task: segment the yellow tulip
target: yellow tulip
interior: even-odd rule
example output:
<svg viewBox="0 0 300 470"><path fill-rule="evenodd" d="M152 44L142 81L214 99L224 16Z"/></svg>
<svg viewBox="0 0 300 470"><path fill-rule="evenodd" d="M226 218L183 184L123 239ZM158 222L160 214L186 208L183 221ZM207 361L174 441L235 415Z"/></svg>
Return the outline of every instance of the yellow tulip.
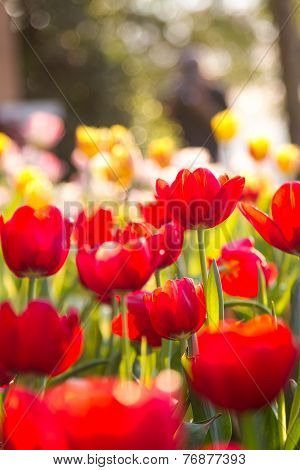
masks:
<svg viewBox="0 0 300 470"><path fill-rule="evenodd" d="M0 133L0 157L3 155L4 151L8 149L11 145L12 144L12 140L5 134L1 132Z"/></svg>
<svg viewBox="0 0 300 470"><path fill-rule="evenodd" d="M50 181L46 179L41 179L43 180L29 182L26 187L24 193L24 197L25 203L34 208L35 209L40 209L52 203L53 195L53 189L52 185Z"/></svg>
<svg viewBox="0 0 300 470"><path fill-rule="evenodd" d="M284 173L291 174L295 173L299 169L300 159L300 150L298 146L294 144L283 144L275 151L275 160L280 170Z"/></svg>
<svg viewBox="0 0 300 470"><path fill-rule="evenodd" d="M92 158L97 154L106 151L110 150L113 143L113 138L110 129L106 128L100 128L88 126L78 126L76 130L76 142L77 148L81 150L88 158Z"/></svg>
<svg viewBox="0 0 300 470"><path fill-rule="evenodd" d="M236 135L238 128L238 121L236 116L234 112L230 109L226 109L215 114L211 120L211 128L214 134L216 139L220 141L228 141L232 139Z"/></svg>
<svg viewBox="0 0 300 470"><path fill-rule="evenodd" d="M38 168L34 166L29 165L25 167L15 176L15 186L17 190L18 191L22 194L24 194L24 192L28 184L35 181L44 180L45 178L45 174Z"/></svg>
<svg viewBox="0 0 300 470"><path fill-rule="evenodd" d="M250 154L254 159L258 161L262 160L266 158L268 154L270 146L270 142L269 141L266 137L262 136L260 136L249 139L248 144L248 149Z"/></svg>
<svg viewBox="0 0 300 470"><path fill-rule="evenodd" d="M148 147L148 157L152 159L158 163L162 168L169 166L173 157L175 149L175 143L173 139L168 137L161 138L155 139L151 141Z"/></svg>

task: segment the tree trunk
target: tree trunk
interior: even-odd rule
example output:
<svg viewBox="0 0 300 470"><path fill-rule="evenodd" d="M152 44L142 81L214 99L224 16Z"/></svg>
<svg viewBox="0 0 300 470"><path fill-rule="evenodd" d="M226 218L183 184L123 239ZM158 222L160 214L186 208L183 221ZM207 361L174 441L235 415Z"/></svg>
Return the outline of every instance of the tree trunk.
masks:
<svg viewBox="0 0 300 470"><path fill-rule="evenodd" d="M1 3L0 4L0 82L0 103L4 101L19 99L22 94L22 84L19 66L18 49L18 36L12 31L10 19Z"/></svg>
<svg viewBox="0 0 300 470"><path fill-rule="evenodd" d="M270 7L274 21L279 33L279 46L283 81L286 89L286 108L288 116L290 137L292 142L300 145L300 104L299 100L300 84L300 62L299 58L300 48L300 44L293 11L297 5L291 0L269 0Z"/></svg>

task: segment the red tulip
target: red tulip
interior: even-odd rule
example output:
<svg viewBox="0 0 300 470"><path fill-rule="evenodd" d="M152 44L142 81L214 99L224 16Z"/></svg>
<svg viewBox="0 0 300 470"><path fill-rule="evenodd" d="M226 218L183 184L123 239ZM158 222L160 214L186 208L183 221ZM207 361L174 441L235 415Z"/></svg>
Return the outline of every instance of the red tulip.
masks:
<svg viewBox="0 0 300 470"><path fill-rule="evenodd" d="M152 263L152 257L146 240L142 239L136 239L124 244L116 242L110 242L102 244L99 248L95 248L92 250L79 249L76 259L77 266L81 282L88 288L100 296L106 296L113 291L121 290L124 291L131 291L141 289L151 276L155 268Z"/></svg>
<svg viewBox="0 0 300 470"><path fill-rule="evenodd" d="M164 224L172 221L172 219L169 215L166 209L166 204L163 200L154 201L143 205L141 203L139 207L144 220L152 225L156 228L160 228Z"/></svg>
<svg viewBox="0 0 300 470"><path fill-rule="evenodd" d="M154 329L161 337L172 339L179 339L190 335L195 332L203 325L206 315L205 299L202 285L195 286L193 281L187 277L180 279L167 281L163 288L159 287L151 294L145 295L145 299L149 312L150 319Z"/></svg>
<svg viewBox="0 0 300 470"><path fill-rule="evenodd" d="M157 196L157 200L165 202L167 211L170 217L178 221L184 228L195 229L199 227L206 228L211 228L221 223L229 217L235 208L242 194L245 182L244 178L238 176L229 180L228 176L223 176L217 179L210 170L204 168L200 168L192 172L185 170L181 170L178 174L174 182L170 185L164 181L159 179L156 184Z"/></svg>
<svg viewBox="0 0 300 470"><path fill-rule="evenodd" d="M224 245L217 263L220 269L220 275L224 292L232 296L239 296L248 298L252 298L258 296L259 286L259 265L261 268L266 280L267 285L273 282L277 274L277 270L275 265L271 263L267 263L262 253L255 249L253 242L250 238L244 238Z"/></svg>
<svg viewBox="0 0 300 470"><path fill-rule="evenodd" d="M173 415L174 407L170 396L155 388L147 390L132 382L119 382L114 378L93 378L71 379L53 388L46 391L43 401L31 393L19 388L12 388L5 399L4 437L5 447L13 449L95 449L99 450L164 449L175 449L178 444L178 437L174 439L174 435L180 424L179 418Z"/></svg>
<svg viewBox="0 0 300 470"><path fill-rule="evenodd" d="M77 449L116 449L120 450L129 449L175 449L174 434L179 424L176 419L172 417L173 408L168 397L155 391L147 391L135 383L119 382L110 378L87 378L68 381L47 392L45 398L46 403L62 424L65 431L70 448Z"/></svg>
<svg viewBox="0 0 300 470"><path fill-rule="evenodd" d="M0 305L0 367L10 375L17 373L34 373L54 376L63 372L76 362L80 356L82 348L83 333L79 323L77 314L72 308L66 316L60 316L51 304L45 301L37 300L30 302L24 312L20 315L16 315L9 303L5 302Z"/></svg>
<svg viewBox="0 0 300 470"><path fill-rule="evenodd" d="M70 222L62 217L61 212L56 207L48 206L42 209L36 210L28 206L21 206L14 214L2 227L1 239L4 258L8 266L14 273L17 277L32 277L49 276L55 274L63 265L69 252L70 244L70 238L72 227Z"/></svg>
<svg viewBox="0 0 300 470"><path fill-rule="evenodd" d="M97 208L99 209L89 216L83 211L79 215L76 222L75 226L74 235L77 242L78 248L93 248L113 239L113 218L111 210L101 208Z"/></svg>
<svg viewBox="0 0 300 470"><path fill-rule="evenodd" d="M199 353L195 358L191 359L190 380L195 391L204 396L217 406L234 410L241 411L260 408L274 400L287 381L297 358L298 352L290 329L280 321L276 324L275 319L269 315L260 315L244 323L228 321L220 325L218 331L212 331L207 328L198 334Z"/></svg>
<svg viewBox="0 0 300 470"><path fill-rule="evenodd" d="M8 392L6 396L4 405L5 417L3 423L3 443L5 449L14 450L55 450L68 449L68 444L63 430L57 418L49 409L46 404L39 399L33 392L19 387L12 387Z"/></svg>
<svg viewBox="0 0 300 470"><path fill-rule="evenodd" d="M183 240L183 231L179 225L173 222L162 225L158 230L153 225L145 223L135 223L131 222L122 230L118 230L115 236L115 240L124 243L139 238L144 237L147 241L152 258L152 263L155 270L164 268L174 263L178 258L182 250Z"/></svg>
<svg viewBox="0 0 300 470"><path fill-rule="evenodd" d="M131 341L141 341L142 337L146 337L147 341L150 346L157 347L161 347L161 338L155 331L152 326L147 308L144 301L144 296L149 293L141 290L127 295L126 300L128 310L127 315L128 336ZM112 332L121 337L123 333L123 328L122 315L120 314L112 321Z"/></svg>
<svg viewBox="0 0 300 470"><path fill-rule="evenodd" d="M250 222L267 243L285 252L293 254L300 255L300 223L299 219L300 199L300 182L294 181L285 183L276 191L272 199L271 208L271 212L272 216L270 217L258 209L246 203L241 203L240 209L243 214Z"/></svg>

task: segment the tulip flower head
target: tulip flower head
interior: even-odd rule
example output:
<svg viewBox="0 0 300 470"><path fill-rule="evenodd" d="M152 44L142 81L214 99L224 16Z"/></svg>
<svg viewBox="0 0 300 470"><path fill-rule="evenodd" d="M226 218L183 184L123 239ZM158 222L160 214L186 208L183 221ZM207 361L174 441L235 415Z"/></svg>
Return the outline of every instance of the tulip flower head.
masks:
<svg viewBox="0 0 300 470"><path fill-rule="evenodd" d="M173 437L181 422L173 415L174 409L170 396L156 388L147 390L132 382L121 382L112 378L94 378L71 379L51 389L47 390L43 400L37 397L33 393L14 386L8 393L5 400L4 439L5 447L9 449L85 449L108 450L117 449L121 450L142 449L176 449L178 444L178 437ZM26 409L25 420L21 419ZM30 402L34 403L33 407L28 406Z"/></svg>
<svg viewBox="0 0 300 470"><path fill-rule="evenodd" d="M238 120L234 112L229 109L216 113L211 120L211 127L214 134L217 140L222 141L228 141L232 139L236 135L238 127Z"/></svg>
<svg viewBox="0 0 300 470"><path fill-rule="evenodd" d="M12 377L15 373L33 373L52 376L62 373L77 361L81 354L83 338L83 332L79 324L78 313L71 308L66 316L60 316L53 306L46 301L36 300L30 302L24 312L20 315L16 315L9 303L5 302L0 305L0 368Z"/></svg>
<svg viewBox="0 0 300 470"><path fill-rule="evenodd" d="M124 244L115 241L103 243L100 247L89 250L83 249L78 251L76 259L77 267L81 281L85 286L101 297L113 291L132 291L141 289L148 280L154 271L155 267L152 263L152 257L147 243L145 239L136 239Z"/></svg>
<svg viewBox="0 0 300 470"><path fill-rule="evenodd" d="M169 137L165 137L163 138L155 139L151 141L148 147L148 157L156 162L163 168L169 166L175 151L175 143L173 139Z"/></svg>
<svg viewBox="0 0 300 470"><path fill-rule="evenodd" d="M59 209L53 206L48 206L35 210L31 207L27 206L22 206L16 210L11 219L3 224L1 239L3 255L7 265L14 274L19 277L40 277L53 275L62 267L69 253L72 225L69 220L64 219Z"/></svg>
<svg viewBox="0 0 300 470"><path fill-rule="evenodd" d="M174 280L168 280L163 287L156 288L151 294L145 295L145 301L148 309L151 322L154 329L159 336L169 339L180 339L188 336L197 331L204 323L206 316L206 310L203 286L199 285L195 286L191 278L185 278Z"/></svg>
<svg viewBox="0 0 300 470"><path fill-rule="evenodd" d="M208 328L198 333L198 344L199 354L190 360L189 377L192 386L196 392L210 400L214 405L238 411L243 411L253 409L258 409L272 402L286 383L297 358L298 351L290 329L282 321L277 322L271 315L260 315L244 323L229 320L219 325L218 331L212 331Z"/></svg>
<svg viewBox="0 0 300 470"><path fill-rule="evenodd" d="M1 132L0 133L0 159L4 153L12 146L12 140L5 134Z"/></svg>
<svg viewBox="0 0 300 470"><path fill-rule="evenodd" d="M130 222L123 228L112 229L110 218L102 226L103 231L97 230L98 224L107 214L98 212L94 217L88 220L81 217L82 224L77 226L77 236L81 225L80 239L86 238L87 230L89 230L89 244L93 243L92 248L86 247L81 247L78 252L76 260L81 281L87 287L102 297L106 292L114 290L124 290L132 291L141 289L148 280L155 270L168 266L176 261L182 250L183 238L183 233L179 225L171 222L158 229L149 224L136 223ZM105 238L109 240L101 243Z"/></svg>
<svg viewBox="0 0 300 470"><path fill-rule="evenodd" d="M60 141L63 136L64 132L64 123L62 119L58 116L47 112L43 112L39 111L39 112L32 113L26 121L23 127L22 132L23 137L26 141L26 142L36 146L44 149L53 148Z"/></svg>
<svg viewBox="0 0 300 470"><path fill-rule="evenodd" d="M299 219L300 197L300 182L295 181L285 183L276 191L272 199L271 206L271 217L260 210L249 204L243 203L240 204L240 209L243 214L266 242L278 249L291 254L300 255L300 223Z"/></svg>
<svg viewBox="0 0 300 470"><path fill-rule="evenodd" d="M142 338L145 337L149 345L153 347L161 347L161 336L157 334L152 325L147 307L144 300L145 294L149 294L149 292L143 291L137 291L127 295L126 302L128 311L126 315L127 321L128 336L131 341L136 341L141 342ZM114 319L112 323L112 332L119 336L123 336L123 326L122 315L118 314Z"/></svg>
<svg viewBox="0 0 300 470"><path fill-rule="evenodd" d="M157 200L161 201L165 204L169 219L176 219L183 227L188 229L207 228L215 227L224 221L231 215L242 195L245 181L242 177L238 176L230 179L227 175L221 176L218 180L211 171L205 168L200 168L192 172L185 170L181 170L178 174L174 182L170 185L166 182L159 179L156 184Z"/></svg>
<svg viewBox="0 0 300 470"><path fill-rule="evenodd" d="M139 206L142 216L146 223L150 223L152 225L156 228L160 228L164 224L172 221L172 219L168 213L167 208L167 203L163 200L158 200L142 205L141 203Z"/></svg>
<svg viewBox="0 0 300 470"><path fill-rule="evenodd" d="M83 211L79 213L74 229L74 237L77 243L78 248L93 248L99 246L103 243L113 239L113 215L111 210L102 208L100 207L90 215Z"/></svg>
<svg viewBox="0 0 300 470"><path fill-rule="evenodd" d="M276 151L274 155L275 161L279 169L284 173L288 175L292 175L296 173L299 169L300 165L300 149L297 145L293 144L282 144Z"/></svg>
<svg viewBox="0 0 300 470"><path fill-rule="evenodd" d="M265 277L267 286L275 280L277 274L277 270L275 265L271 263L267 263L262 253L255 249L253 242L250 238L245 238L234 241L223 246L221 251L221 255L217 261L219 267L222 286L225 293L229 295L249 298L253 298L258 295L259 287L259 266Z"/></svg>
<svg viewBox="0 0 300 470"><path fill-rule="evenodd" d="M259 161L260 161L266 158L268 154L270 146L270 142L269 141L266 137L262 136L260 136L249 139L248 144L248 149L250 154L254 160Z"/></svg>

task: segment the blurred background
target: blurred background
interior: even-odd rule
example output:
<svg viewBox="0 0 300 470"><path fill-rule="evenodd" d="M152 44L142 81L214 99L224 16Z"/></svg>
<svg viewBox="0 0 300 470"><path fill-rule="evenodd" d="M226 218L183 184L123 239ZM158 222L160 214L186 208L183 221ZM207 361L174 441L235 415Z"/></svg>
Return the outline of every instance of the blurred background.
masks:
<svg viewBox="0 0 300 470"><path fill-rule="evenodd" d="M300 110L299 101L300 67L300 46L298 33L300 21L299 2L288 0L26 0L0 0L0 128L18 140L18 124L36 109L50 111L65 118L66 132L57 149L58 155L67 161L74 145L74 132L77 125L109 126L117 122L129 127L139 145L144 149L152 138L171 136L181 145L202 146L210 132L210 121L213 114L231 105L241 117L240 134L242 138L252 133L262 132L278 143L289 140L300 145ZM217 145L212 137L207 144L213 159L217 159Z"/></svg>

